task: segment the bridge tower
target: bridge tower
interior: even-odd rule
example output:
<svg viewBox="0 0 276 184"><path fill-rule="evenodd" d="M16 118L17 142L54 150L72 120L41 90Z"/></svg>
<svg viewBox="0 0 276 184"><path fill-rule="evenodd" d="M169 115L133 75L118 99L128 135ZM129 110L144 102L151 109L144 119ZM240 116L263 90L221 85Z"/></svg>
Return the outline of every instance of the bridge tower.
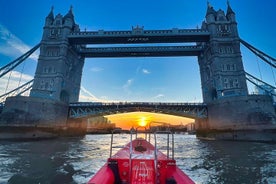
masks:
<svg viewBox="0 0 276 184"><path fill-rule="evenodd" d="M228 5L226 14L220 9L217 11L208 3L206 15L202 25L201 29L206 30L210 33L210 41L203 43L197 43L205 48L201 55L197 57L200 69L203 100L207 105L208 111L208 118L205 120L197 120L197 135L200 137L211 137L216 139L257 140L275 140L275 135L268 133L276 124L276 116L271 97L263 95L249 95L245 75L240 48L240 41L235 14L228 1ZM265 134L262 130L265 130Z"/></svg>
<svg viewBox="0 0 276 184"><path fill-rule="evenodd" d="M30 94L31 97L37 97L47 99L51 99L68 103L69 102L78 102L81 81L82 71L84 63L84 58L80 57L75 50L77 46L72 46L69 44L67 36L73 32L79 32L79 26L75 22L73 12L71 7L68 13L63 17L60 13L54 17L53 8L49 14L46 18L44 28L40 49L40 53L36 70L33 87Z"/></svg>
<svg viewBox="0 0 276 184"><path fill-rule="evenodd" d="M202 29L207 30L210 34L210 41L206 43L201 43L206 48L203 54L198 57L198 61L200 68L202 87L203 100L205 103L209 103L213 101L224 97L231 96L241 96L248 95L248 92L240 48L240 42L237 28L237 24L235 14L228 3L227 13L225 15L224 11L220 9L217 11L214 10L212 6L208 3L207 11L206 16L206 20L202 24Z"/></svg>
<svg viewBox="0 0 276 184"><path fill-rule="evenodd" d="M1 134L0 138L34 138L53 137L59 135L82 135L86 133L86 123L80 119L76 120L76 121L68 119L69 102L78 102L84 58L79 56L76 51L78 46L70 45L67 36L74 32L79 32L79 27L75 22L72 7L64 17L60 13L54 17L53 7L46 19L40 48L40 52L32 89L29 97L23 96L15 96L6 99L5 106L0 118L0 126L5 127L5 132Z"/></svg>

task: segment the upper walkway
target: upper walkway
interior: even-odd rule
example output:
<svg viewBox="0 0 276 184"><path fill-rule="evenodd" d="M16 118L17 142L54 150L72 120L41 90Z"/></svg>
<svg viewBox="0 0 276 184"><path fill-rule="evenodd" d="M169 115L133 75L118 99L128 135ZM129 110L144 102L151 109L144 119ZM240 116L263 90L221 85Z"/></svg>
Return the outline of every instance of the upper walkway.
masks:
<svg viewBox="0 0 276 184"><path fill-rule="evenodd" d="M69 42L72 44L126 44L149 43L172 43L193 42L205 42L209 41L210 37L210 33L208 31L200 29L180 29L176 28L165 30L144 30L143 27L137 27L133 28L129 31L106 31L102 30L96 31L89 31L75 32L68 36Z"/></svg>
<svg viewBox="0 0 276 184"><path fill-rule="evenodd" d="M92 116L109 115L119 113L123 113L141 111L145 112L160 113L180 116L197 119L200 118L207 118L207 105L203 103L170 103L148 102L125 102L111 103L89 102L79 102L75 103L70 103L69 110L69 118L79 118Z"/></svg>

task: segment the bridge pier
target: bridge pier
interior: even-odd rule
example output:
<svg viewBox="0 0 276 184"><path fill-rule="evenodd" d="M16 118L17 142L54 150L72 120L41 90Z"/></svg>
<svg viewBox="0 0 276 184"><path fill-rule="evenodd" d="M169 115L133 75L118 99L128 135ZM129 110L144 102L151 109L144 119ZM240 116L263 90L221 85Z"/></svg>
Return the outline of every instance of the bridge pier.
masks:
<svg viewBox="0 0 276 184"><path fill-rule="evenodd" d="M207 105L208 109L208 119L204 120L197 120L196 125L197 133L197 137L205 139L220 140L228 140L251 141L272 142L276 142L276 119L275 110L273 106L272 100L270 96L260 95L249 95L245 96L236 96L232 97L222 98Z"/></svg>
<svg viewBox="0 0 276 184"><path fill-rule="evenodd" d="M72 119L68 119L68 113L69 105L63 102L47 99L40 98L19 96L14 96L16 97L11 97L6 100L4 109L0 117L0 139L31 139L52 138L60 136L78 136L86 134L86 122L81 119L76 120Z"/></svg>

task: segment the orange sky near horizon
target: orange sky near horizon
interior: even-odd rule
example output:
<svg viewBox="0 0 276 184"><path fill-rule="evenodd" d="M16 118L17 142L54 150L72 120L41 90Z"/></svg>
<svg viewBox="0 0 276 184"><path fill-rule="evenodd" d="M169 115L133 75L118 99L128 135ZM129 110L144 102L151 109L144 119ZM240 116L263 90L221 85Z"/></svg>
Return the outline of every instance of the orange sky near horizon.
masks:
<svg viewBox="0 0 276 184"><path fill-rule="evenodd" d="M194 122L194 119L187 118L178 116L169 115L156 113L140 112L130 112L132 113L127 113L117 114L105 116L109 120L113 123L115 123L117 128L118 127L125 129L129 129L132 127L136 127L140 125L142 124L140 123L146 122L147 124L151 122L160 122L169 123L173 125L177 125L182 124L184 125L189 123Z"/></svg>

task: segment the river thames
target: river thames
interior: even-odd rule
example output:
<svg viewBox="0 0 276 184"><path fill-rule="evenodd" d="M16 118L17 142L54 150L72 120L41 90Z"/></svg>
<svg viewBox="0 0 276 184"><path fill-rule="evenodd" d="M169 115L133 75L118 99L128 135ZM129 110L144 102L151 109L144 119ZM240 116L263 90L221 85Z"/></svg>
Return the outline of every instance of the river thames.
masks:
<svg viewBox="0 0 276 184"><path fill-rule="evenodd" d="M0 142L0 184L65 184L82 184L88 181L106 161L109 155L110 143L110 135L86 135L85 137L79 138L61 138L49 140L21 142L12 142L4 141ZM175 137L175 157L178 166L198 184L233 184L237 183L244 184L271 184L276 183L276 144L271 144L251 142L210 141L205 141L197 139L194 135L185 135L177 134ZM122 144L129 142L128 134L115 135L115 143ZM161 140L159 144L160 148L164 147Z"/></svg>

